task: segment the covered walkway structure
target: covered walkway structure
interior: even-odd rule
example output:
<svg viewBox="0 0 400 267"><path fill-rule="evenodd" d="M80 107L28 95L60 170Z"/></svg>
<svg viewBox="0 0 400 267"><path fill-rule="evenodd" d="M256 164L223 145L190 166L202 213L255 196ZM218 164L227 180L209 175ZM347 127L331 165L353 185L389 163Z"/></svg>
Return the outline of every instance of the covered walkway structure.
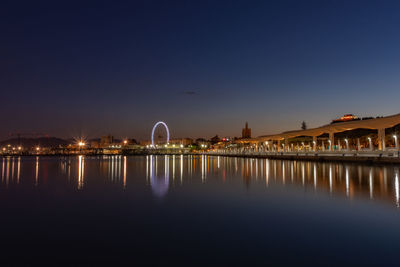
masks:
<svg viewBox="0 0 400 267"><path fill-rule="evenodd" d="M399 156L398 131L400 134L400 114L391 116L334 123L311 129L284 132L279 134L260 136L256 138L248 139L242 139L237 141L237 146L225 149L224 153L237 154L259 154L278 153L291 154L295 153L324 154L334 154L363 155L363 154L384 156L386 155Z"/></svg>
<svg viewBox="0 0 400 267"><path fill-rule="evenodd" d="M290 151L296 146L296 150L311 150L315 151L322 150L327 150L331 151L338 150L340 151L344 149L349 150L353 149L358 150L376 150L384 151L387 149L386 144L389 143L393 144L391 148L398 150L399 146L397 138L396 128L400 123L400 114L390 116L372 119L351 121L331 124L316 128L304 130L285 132L280 134L261 136L253 140L257 143L263 143L268 149L268 145L271 145L270 149ZM360 143L362 138L369 141ZM312 139L308 143L307 139ZM355 146L353 141L356 141ZM275 148L271 147L275 145Z"/></svg>

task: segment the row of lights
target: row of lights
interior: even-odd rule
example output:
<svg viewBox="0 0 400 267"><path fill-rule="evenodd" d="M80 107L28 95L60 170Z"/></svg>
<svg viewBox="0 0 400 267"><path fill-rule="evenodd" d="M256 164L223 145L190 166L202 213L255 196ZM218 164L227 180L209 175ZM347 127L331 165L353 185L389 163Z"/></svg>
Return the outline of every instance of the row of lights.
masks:
<svg viewBox="0 0 400 267"><path fill-rule="evenodd" d="M22 148L20 145L19 147L15 148L17 147L12 147L12 150L17 150L15 149L22 150ZM5 151L8 149L5 147L3 147L2 150ZM10 147L10 145L7 146Z"/></svg>
<svg viewBox="0 0 400 267"><path fill-rule="evenodd" d="M397 142L397 135L393 135L393 139L394 137L396 144ZM348 143L348 139L346 139L348 138L344 139L346 143ZM371 142L371 137L366 138ZM264 143L267 145L270 143L267 141ZM328 141L331 145L331 140L329 140ZM314 144L317 142L313 141ZM301 143L304 145L304 142ZM282 145L284 145L283 143Z"/></svg>
<svg viewBox="0 0 400 267"><path fill-rule="evenodd" d="M163 146L155 145L156 146L150 145L146 145L146 148L153 148L158 147L156 148L161 147ZM164 147L167 148L169 144L170 143L166 144L165 143ZM184 148L184 145L182 144L178 147L183 148ZM175 148L176 146L177 145L173 144L172 147Z"/></svg>

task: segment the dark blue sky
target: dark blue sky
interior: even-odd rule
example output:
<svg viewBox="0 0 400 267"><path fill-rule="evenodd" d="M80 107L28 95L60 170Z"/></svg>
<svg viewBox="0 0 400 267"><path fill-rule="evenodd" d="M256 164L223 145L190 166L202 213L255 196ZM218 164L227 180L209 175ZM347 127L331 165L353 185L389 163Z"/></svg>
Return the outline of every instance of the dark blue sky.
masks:
<svg viewBox="0 0 400 267"><path fill-rule="evenodd" d="M244 122L248 121L254 136L300 128L302 119L306 121L309 127L319 126L345 113L353 113L360 116L390 115L400 112L400 1L127 1L123 2L111 1L78 2L68 1L11 1L1 3L0 14L1 35L0 50L1 121L0 136L2 140L11 132L42 132L63 137L84 135L90 138L110 133L118 137L131 137L148 140L153 123L163 119L169 126L173 137L210 137L214 135L240 136Z"/></svg>

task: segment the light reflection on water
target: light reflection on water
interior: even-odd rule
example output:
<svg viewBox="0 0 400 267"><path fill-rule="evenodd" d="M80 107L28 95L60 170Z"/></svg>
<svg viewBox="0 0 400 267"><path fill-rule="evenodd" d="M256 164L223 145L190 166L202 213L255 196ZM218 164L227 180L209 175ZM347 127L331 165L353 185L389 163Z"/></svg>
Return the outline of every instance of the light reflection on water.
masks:
<svg viewBox="0 0 400 267"><path fill-rule="evenodd" d="M107 181L119 185L124 189L130 186L130 174L143 173L143 183L150 187L154 195L159 198L165 197L170 190L170 186L183 186L197 182L208 183L208 177L212 177L224 183L232 179L242 179L244 187L257 186L271 186L271 177L273 183L283 186L296 186L302 188L311 188L316 191L332 195L343 196L350 199L359 198L368 198L372 200L392 203L399 208L400 197L399 168L395 166L373 166L350 164L309 162L243 158L231 158L201 155L197 156L169 155L149 155L144 157L114 156L110 155L101 157L87 157L83 156L55 158L45 158L3 157L1 164L1 187L7 187L13 184L28 183L33 176L32 184L39 187L49 180L48 176L52 176L54 172L63 177L78 190L84 190L87 184L94 181L86 180L87 173L96 172L97 179L103 178ZM55 164L59 167L55 170L49 168ZM49 159L54 163L48 163Z"/></svg>

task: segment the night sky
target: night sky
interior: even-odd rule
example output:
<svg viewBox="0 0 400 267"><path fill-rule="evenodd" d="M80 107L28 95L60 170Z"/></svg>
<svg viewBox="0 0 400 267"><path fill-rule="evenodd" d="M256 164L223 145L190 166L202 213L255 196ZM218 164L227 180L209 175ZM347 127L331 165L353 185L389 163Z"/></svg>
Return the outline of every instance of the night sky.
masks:
<svg viewBox="0 0 400 267"><path fill-rule="evenodd" d="M3 1L0 5L0 56L1 116L0 139L6 139L11 132L40 132L59 137L75 137L81 135L91 138L110 133L118 137L149 139L152 125L160 119L168 124L173 137L240 136L242 128L247 120L255 136L300 128L304 119L310 128L320 126L345 113L351 113L361 116L392 115L400 112L400 1L146 1L112 1L48 1Z"/></svg>

